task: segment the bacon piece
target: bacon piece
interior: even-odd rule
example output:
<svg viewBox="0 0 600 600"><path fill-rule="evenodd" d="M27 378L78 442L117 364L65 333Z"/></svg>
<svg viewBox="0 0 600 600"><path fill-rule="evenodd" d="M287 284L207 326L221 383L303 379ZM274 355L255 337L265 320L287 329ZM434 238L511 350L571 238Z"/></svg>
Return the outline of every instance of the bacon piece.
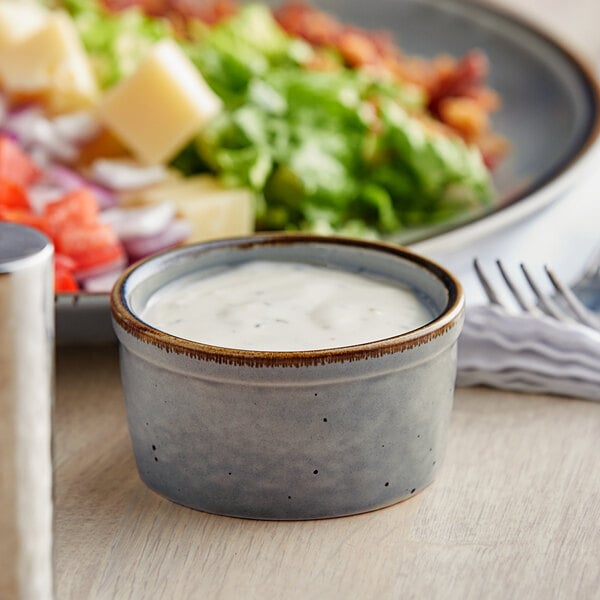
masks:
<svg viewBox="0 0 600 600"><path fill-rule="evenodd" d="M209 25L214 25L227 18L237 13L239 8L235 0L214 0L210 2L194 0L171 0L171 10L184 18L194 18L202 21Z"/></svg>
<svg viewBox="0 0 600 600"><path fill-rule="evenodd" d="M472 98L464 97L448 97L441 100L437 107L440 119L462 135L461 136L468 141L474 141L481 133L489 128L489 119L487 111L475 100Z"/></svg>
<svg viewBox="0 0 600 600"><path fill-rule="evenodd" d="M434 115L438 113L440 104L445 98L467 96L475 90L483 86L488 70L488 63L487 59L483 53L479 51L473 50L460 59L456 64L454 68L445 72L441 71L438 75L438 79L435 86L431 91L429 106Z"/></svg>
<svg viewBox="0 0 600 600"><path fill-rule="evenodd" d="M343 30L343 26L328 14L302 2L291 1L273 10L274 17L282 28L291 35L303 38L312 45L319 46L335 46L336 39Z"/></svg>
<svg viewBox="0 0 600 600"><path fill-rule="evenodd" d="M209 1L187 0L103 0L104 5L111 11L118 11L137 6L146 14L170 19L176 26L180 26L187 19L199 19L209 25L213 25L234 14L238 11L238 4L233 0L213 0Z"/></svg>

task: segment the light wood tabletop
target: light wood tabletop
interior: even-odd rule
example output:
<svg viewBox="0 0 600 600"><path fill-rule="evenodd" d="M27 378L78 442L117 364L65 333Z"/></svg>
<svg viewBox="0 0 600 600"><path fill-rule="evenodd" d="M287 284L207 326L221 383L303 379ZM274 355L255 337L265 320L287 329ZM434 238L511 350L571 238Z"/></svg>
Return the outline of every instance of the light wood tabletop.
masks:
<svg viewBox="0 0 600 600"><path fill-rule="evenodd" d="M300 522L263 522L215 516L175 505L149 490L137 475L127 429L116 347L57 349L57 389L55 423L55 553L56 597L60 600L111 599L372 599L410 598L429 599L600 599L600 407L597 403L476 388L457 390L446 456L434 483L414 498L382 510L347 518ZM577 46L592 59L600 57L600 3L596 0L540 0L528 3L506 0L494 2L523 11Z"/></svg>
<svg viewBox="0 0 600 600"><path fill-rule="evenodd" d="M229 599L496 598L591 599L600 597L600 407L597 403L481 389L458 389L446 457L434 483L416 497L382 510L342 519L300 522L259 522L211 515L178 506L150 491L138 477L129 440L115 348L96 349L62 349L58 351L55 443L56 501L55 559L57 599Z"/></svg>

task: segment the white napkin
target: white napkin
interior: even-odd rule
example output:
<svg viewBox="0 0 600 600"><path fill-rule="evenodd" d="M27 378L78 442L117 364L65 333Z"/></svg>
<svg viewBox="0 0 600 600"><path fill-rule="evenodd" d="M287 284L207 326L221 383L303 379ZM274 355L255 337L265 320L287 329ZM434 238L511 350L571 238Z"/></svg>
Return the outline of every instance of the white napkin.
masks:
<svg viewBox="0 0 600 600"><path fill-rule="evenodd" d="M536 317L524 314L509 314L497 307L486 305L467 306L465 324L458 342L458 369L457 386L485 385L498 388L534 393L547 393L600 401L600 333L578 324L564 324L548 317Z"/></svg>

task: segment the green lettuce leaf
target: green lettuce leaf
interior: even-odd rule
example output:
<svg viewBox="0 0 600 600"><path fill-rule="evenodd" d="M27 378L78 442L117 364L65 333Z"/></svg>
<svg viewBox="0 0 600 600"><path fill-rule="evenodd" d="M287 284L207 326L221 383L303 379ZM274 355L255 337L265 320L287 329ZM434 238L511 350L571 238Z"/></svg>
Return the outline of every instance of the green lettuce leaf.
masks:
<svg viewBox="0 0 600 600"><path fill-rule="evenodd" d="M305 67L312 53L282 31L265 6L252 4L244 6L236 16L211 29L201 27L187 51L209 82L225 101L226 110L200 134L196 146L202 161L232 185L246 185L255 190L260 199L257 217L258 228L307 229L322 232L355 232L384 234L441 220L486 201L491 195L490 177L477 150L469 147L457 136L433 134L427 126L424 93L416 87L373 78L342 66L333 71L319 72Z"/></svg>
<svg viewBox="0 0 600 600"><path fill-rule="evenodd" d="M87 52L101 88L108 88L135 70L151 46L162 38L173 35L170 23L165 20L147 16L136 6L117 12L108 12L98 0L61 0L57 3L68 12L74 20L83 44Z"/></svg>

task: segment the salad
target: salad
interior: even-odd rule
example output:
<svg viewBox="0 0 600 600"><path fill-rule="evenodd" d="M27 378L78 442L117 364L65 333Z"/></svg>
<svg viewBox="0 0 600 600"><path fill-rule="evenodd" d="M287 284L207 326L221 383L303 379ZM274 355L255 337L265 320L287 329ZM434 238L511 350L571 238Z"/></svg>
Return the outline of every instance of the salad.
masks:
<svg viewBox="0 0 600 600"><path fill-rule="evenodd" d="M376 237L446 221L493 201L491 172L506 152L506 142L492 130L489 115L499 106L498 96L486 86L487 60L476 50L459 59L443 56L430 60L405 55L385 33L368 31L344 23L308 4L292 2L273 10L256 2L164 0L44 0L8 1L0 4L0 218L37 227L49 235L56 246L57 290L106 291L127 263L175 244L261 230L294 230Z"/></svg>

